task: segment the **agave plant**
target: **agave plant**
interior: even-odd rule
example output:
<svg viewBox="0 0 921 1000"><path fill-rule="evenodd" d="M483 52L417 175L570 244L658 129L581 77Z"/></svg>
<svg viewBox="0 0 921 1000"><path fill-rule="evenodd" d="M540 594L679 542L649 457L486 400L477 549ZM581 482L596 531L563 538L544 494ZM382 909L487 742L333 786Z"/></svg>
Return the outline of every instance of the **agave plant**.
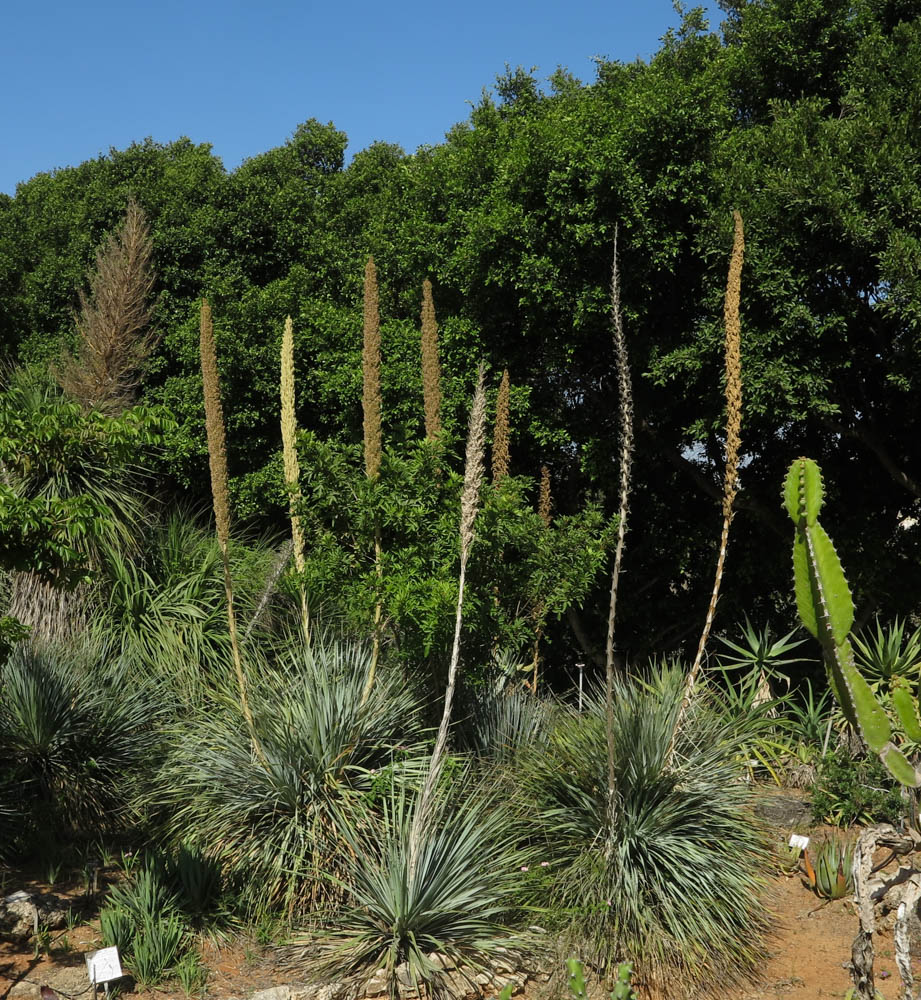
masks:
<svg viewBox="0 0 921 1000"><path fill-rule="evenodd" d="M790 678L778 668L802 662L802 657L791 657L787 655L804 643L805 639L791 640L796 633L795 629L783 636L775 638L768 623L760 631L754 627L746 616L744 625L741 630L741 642L735 642L723 637L719 638L727 651L717 655L721 666L724 670L743 668L754 671L768 679L778 677L788 682Z"/></svg>
<svg viewBox="0 0 921 1000"><path fill-rule="evenodd" d="M820 897L827 900L838 900L853 891L852 863L853 849L838 838L829 838L822 843L817 852L814 867L805 857L807 878L804 882Z"/></svg>
<svg viewBox="0 0 921 1000"><path fill-rule="evenodd" d="M394 674L379 677L369 697L361 699L370 664L368 652L359 646L327 645L315 641L310 650L299 648L274 666L264 662L253 674L250 695L255 727L266 760L253 757L250 737L229 690L220 703L176 726L175 749L163 768L149 804L170 812L169 831L180 841L219 857L227 874L246 877L245 897L254 907L285 902L291 915L330 895L329 873L337 872L347 851L334 818L346 814L363 821L381 773L418 774L424 760L420 740L419 707L412 691Z"/></svg>
<svg viewBox="0 0 921 1000"><path fill-rule="evenodd" d="M887 687L894 677L900 677L917 682L921 673L921 627L906 635L905 623L896 617L890 625L883 627L877 618L873 630L868 628L852 637L855 661L872 685L881 683Z"/></svg>
<svg viewBox="0 0 921 1000"><path fill-rule="evenodd" d="M745 719L730 719L712 707L705 692L695 699L678 730L670 767L665 758L681 703L683 672L658 667L647 682L618 679L613 698L615 797L609 808L603 692L591 691L582 716L561 708L545 745L520 754L516 773L522 792L522 823L531 836L544 842L552 880L549 903L570 916L571 932L581 953L611 971L626 955L633 962L638 982L663 995L683 994L707 980L724 983L738 978L759 958L765 918L757 897L771 866L770 851L750 819L750 792L743 780L742 752L747 738Z"/></svg>
<svg viewBox="0 0 921 1000"><path fill-rule="evenodd" d="M361 984L379 976L393 999L399 995L401 979L421 994L435 997L455 995L465 985L479 994L473 975L523 942L502 923L512 903L526 855L517 843L512 816L494 792L463 774L441 793L426 813L414 865L411 861L410 842L416 813L422 799L395 786L375 822L360 827L348 813L340 816L340 828L349 849L342 876L346 891L344 910L332 918L330 931L321 940L324 947L323 970L339 977L349 977Z"/></svg>

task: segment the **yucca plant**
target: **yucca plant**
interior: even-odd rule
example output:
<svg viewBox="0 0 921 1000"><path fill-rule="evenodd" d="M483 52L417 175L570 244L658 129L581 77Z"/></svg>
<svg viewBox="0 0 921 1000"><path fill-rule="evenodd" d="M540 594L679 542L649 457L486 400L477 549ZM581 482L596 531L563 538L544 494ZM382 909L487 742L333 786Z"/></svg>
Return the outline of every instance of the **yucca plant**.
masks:
<svg viewBox="0 0 921 1000"><path fill-rule="evenodd" d="M76 644L66 647L21 645L0 668L0 768L18 788L18 807L27 825L54 841L115 829L128 817L138 779L147 772L160 744L158 722L163 713L152 690L137 683L125 661L109 656L106 650Z"/></svg>
<svg viewBox="0 0 921 1000"><path fill-rule="evenodd" d="M497 692L490 689L478 689L469 695L457 727L462 747L490 766L511 761L522 747L543 738L549 713L545 702L516 689Z"/></svg>
<svg viewBox="0 0 921 1000"><path fill-rule="evenodd" d="M740 758L746 735L745 719L730 720L710 706L705 690L697 693L677 731L671 762L666 754L682 701L683 671L656 667L648 680L614 679L613 724L614 800L609 804L604 692L590 691L582 715L561 706L547 741L520 754L513 775L521 791L521 827L542 849L552 877L549 899L532 900L560 913L581 952L610 972L626 955L634 963L638 984L667 996L739 979L759 959L765 919L758 897L771 865L770 851L750 816L750 791L742 780Z"/></svg>
<svg viewBox="0 0 921 1000"><path fill-rule="evenodd" d="M254 723L265 760L254 760L246 730L229 704L230 691L221 703L176 725L173 752L165 764L149 803L170 813L168 828L175 838L220 860L228 876L244 879L243 903L255 908L283 903L291 916L331 893L329 874L338 871L347 852L333 822L334 815L353 814L356 822L366 815L376 776L386 769L418 779L423 764L418 704L412 690L395 674L380 679L363 700L370 664L369 651L359 646L323 645L316 637L310 649L298 648L273 664L263 663L250 686Z"/></svg>
<svg viewBox="0 0 921 1000"><path fill-rule="evenodd" d="M426 803L420 837L417 822L420 798L395 787L374 823L359 827L351 817L343 816L339 824L349 848L342 878L346 893L344 908L323 940L325 971L338 977L352 977L360 984L382 969L391 998L399 996L400 975L426 997L456 996L455 976L466 980L466 986L479 994L473 974L489 966L491 959L516 947L516 937L502 922L511 904L525 856L518 845L510 815L498 795L462 776L440 791L437 800ZM456 974L445 970L456 966Z"/></svg>

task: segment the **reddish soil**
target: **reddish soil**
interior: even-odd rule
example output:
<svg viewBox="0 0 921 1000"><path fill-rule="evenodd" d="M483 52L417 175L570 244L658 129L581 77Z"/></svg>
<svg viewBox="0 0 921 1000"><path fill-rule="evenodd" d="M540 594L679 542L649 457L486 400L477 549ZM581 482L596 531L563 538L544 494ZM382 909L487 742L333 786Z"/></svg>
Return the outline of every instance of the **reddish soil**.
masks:
<svg viewBox="0 0 921 1000"><path fill-rule="evenodd" d="M799 877L776 877L766 900L774 918L774 933L769 942L769 956L760 972L759 981L749 988L725 993L726 1000L756 1000L788 996L796 1000L842 999L851 983L847 965L858 922L849 899L823 904L803 884ZM0 940L0 1000L25 1000L38 995L40 985L51 985L64 1000L71 997L89 1000L84 954L101 946L96 918L67 930L53 931L48 950L35 958L33 944ZM291 972L273 970L264 950L253 939L239 938L222 945L212 940L203 941L203 957L209 973L204 995L210 1000L244 999L255 991L292 982ZM877 987L890 998L900 993L889 931L881 931L876 940ZM178 982L170 982L157 989L130 991L130 995L138 1000L186 1000ZM50 891L80 903L82 886L55 885ZM15 886L40 891L45 887L37 880L19 879ZM921 978L921 960L914 971Z"/></svg>

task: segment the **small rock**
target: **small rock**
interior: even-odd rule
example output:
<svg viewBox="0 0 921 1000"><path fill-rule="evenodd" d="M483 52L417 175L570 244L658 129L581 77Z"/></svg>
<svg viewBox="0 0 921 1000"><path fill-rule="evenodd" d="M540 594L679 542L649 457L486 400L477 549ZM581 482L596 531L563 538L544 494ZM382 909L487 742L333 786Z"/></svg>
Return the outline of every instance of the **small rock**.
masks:
<svg viewBox="0 0 921 1000"><path fill-rule="evenodd" d="M40 927L55 930L66 926L68 914L63 900L50 894L42 895L33 895L20 891L7 896L0 901L0 932L19 940L26 940L33 935L37 918Z"/></svg>
<svg viewBox="0 0 921 1000"><path fill-rule="evenodd" d="M790 794L778 793L776 794L767 794L753 805L755 814L772 826L786 830L808 822L811 818L811 809L810 804Z"/></svg>
<svg viewBox="0 0 921 1000"><path fill-rule="evenodd" d="M13 984L5 995L9 998L21 998L21 1000L25 1000L25 998L40 997L40 987L35 984L24 982L18 982Z"/></svg>
<svg viewBox="0 0 921 1000"><path fill-rule="evenodd" d="M473 978L477 985L482 986L486 986L492 983L494 978L491 974L484 972L478 974Z"/></svg>
<svg viewBox="0 0 921 1000"><path fill-rule="evenodd" d="M363 983L363 992L370 997L377 996L388 991L388 978L384 975L375 974Z"/></svg>
<svg viewBox="0 0 921 1000"><path fill-rule="evenodd" d="M290 986L284 985L270 988L254 993L250 1000L291 1000L291 990Z"/></svg>

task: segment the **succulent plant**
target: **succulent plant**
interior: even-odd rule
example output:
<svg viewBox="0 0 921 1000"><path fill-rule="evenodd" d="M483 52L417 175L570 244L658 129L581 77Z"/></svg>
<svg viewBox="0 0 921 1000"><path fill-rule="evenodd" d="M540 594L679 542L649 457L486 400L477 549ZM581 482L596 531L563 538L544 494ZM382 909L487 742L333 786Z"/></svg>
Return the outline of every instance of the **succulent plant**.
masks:
<svg viewBox="0 0 921 1000"><path fill-rule="evenodd" d="M804 626L821 643L831 687L849 722L858 729L871 751L877 754L896 780L913 788L921 787L921 773L892 741L892 724L887 711L855 664L850 635L854 619L854 605L840 561L831 539L817 519L825 496L819 466L812 459L798 458L791 465L784 486L785 506L795 526L793 557L797 608ZM889 690L891 708L904 735L913 742L921 742L921 727L916 696L907 680L896 675L892 677Z"/></svg>
<svg viewBox="0 0 921 1000"><path fill-rule="evenodd" d="M834 900L842 898L853 890L852 864L853 854L852 848L838 838L831 838L824 841L818 849L814 866L808 866L808 885L820 898Z"/></svg>

